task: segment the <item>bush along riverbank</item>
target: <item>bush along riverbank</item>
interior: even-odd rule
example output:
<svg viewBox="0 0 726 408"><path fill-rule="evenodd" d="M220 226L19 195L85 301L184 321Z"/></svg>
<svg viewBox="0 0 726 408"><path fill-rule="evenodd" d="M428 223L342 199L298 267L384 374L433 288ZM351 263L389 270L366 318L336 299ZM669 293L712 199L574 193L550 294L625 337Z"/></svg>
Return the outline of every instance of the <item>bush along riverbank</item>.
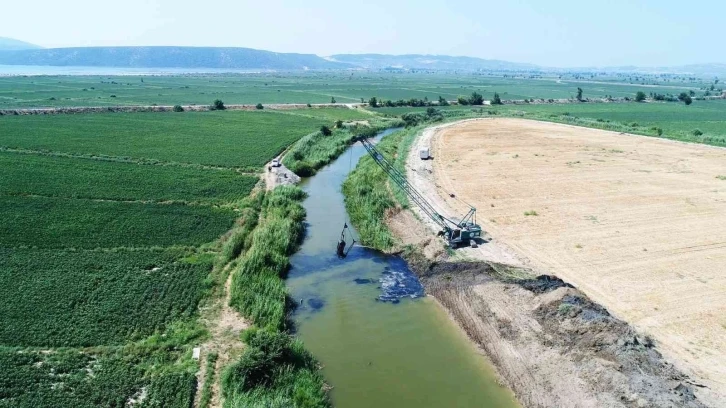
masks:
<svg viewBox="0 0 726 408"><path fill-rule="evenodd" d="M484 351L496 368L502 383L512 390L521 404L526 407L545 406L650 406L703 408L690 379L662 357L654 341L625 322L609 314L605 308L593 302L583 293L560 279L545 275L537 276L530 270L481 261L461 260L444 255L435 259L427 259L419 247L406 247L402 254L411 269L417 274L427 293L435 298L473 342ZM409 202L396 200L401 193L371 158L365 156L342 186L347 210L363 244L389 252L399 242L385 224L386 216L396 207L405 207ZM432 121L388 135L376 147L401 170L414 138Z"/></svg>
<svg viewBox="0 0 726 408"><path fill-rule="evenodd" d="M291 186L281 186L265 194L260 204L259 223L252 233L242 230L229 252L233 253L245 247L246 252L240 260L232 278L230 305L255 324L241 335L246 347L241 357L225 369L221 381L225 407L330 407L325 384L317 362L304 348L301 342L290 335L291 326L288 317L293 305L288 295L284 281L290 265L288 257L295 251L303 238L305 211L301 204L306 195L301 189Z"/></svg>
<svg viewBox="0 0 726 408"><path fill-rule="evenodd" d="M343 153L356 136L363 134L370 137L383 130L404 125L403 121L397 118L387 119L371 116L371 119L362 122L339 122L331 127L326 126L319 131L305 136L295 143L286 154L283 160L284 165L300 177L309 177Z"/></svg>

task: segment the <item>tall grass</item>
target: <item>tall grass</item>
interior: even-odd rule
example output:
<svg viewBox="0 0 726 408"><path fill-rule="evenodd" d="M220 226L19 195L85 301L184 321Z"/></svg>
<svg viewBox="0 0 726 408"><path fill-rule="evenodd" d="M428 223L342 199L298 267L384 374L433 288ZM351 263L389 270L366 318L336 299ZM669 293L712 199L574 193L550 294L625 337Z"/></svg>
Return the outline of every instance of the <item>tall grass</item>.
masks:
<svg viewBox="0 0 726 408"><path fill-rule="evenodd" d="M243 339L247 346L241 358L225 369L221 381L226 407L328 407L329 402L323 379L316 361L303 347L302 343L289 334L288 315L292 305L284 281L289 268L289 256L296 250L303 237L305 212L300 202L305 198L305 193L296 186L281 186L265 194L260 206L260 222L251 234L239 233L240 238L229 244L233 252L241 245L246 251L233 275L230 304L260 328L251 328L244 332Z"/></svg>
<svg viewBox="0 0 726 408"><path fill-rule="evenodd" d="M302 138L293 145L283 160L284 165L301 177L308 177L314 175L316 171L323 167L342 154L355 137L361 133L374 134L384 129L401 125L401 121L397 119L385 119L372 117L369 121L371 126L346 126L338 129L334 129L332 135L326 136L319 132L312 133Z"/></svg>
<svg viewBox="0 0 726 408"><path fill-rule="evenodd" d="M231 291L231 305L260 327L271 327L277 330L283 330L286 325L288 302L284 279L289 268L289 255L293 253L303 236L304 231L303 222L306 213L300 203L306 195L300 188L289 186L280 186L265 196L262 206L262 215L260 223L252 234L251 243L245 255L234 273Z"/></svg>
<svg viewBox="0 0 726 408"><path fill-rule="evenodd" d="M257 191L243 200L239 206L241 214L224 242L215 263L217 267L222 267L239 256L243 250L247 250L251 247L252 241L252 234L258 223L260 214L261 206L265 196L264 192Z"/></svg>
<svg viewBox="0 0 726 408"><path fill-rule="evenodd" d="M260 330L252 328L244 332L244 340L247 346L241 358L226 369L222 377L222 387L226 408L270 407L329 407L329 402L317 361L305 350L301 342L284 333L267 330Z"/></svg>

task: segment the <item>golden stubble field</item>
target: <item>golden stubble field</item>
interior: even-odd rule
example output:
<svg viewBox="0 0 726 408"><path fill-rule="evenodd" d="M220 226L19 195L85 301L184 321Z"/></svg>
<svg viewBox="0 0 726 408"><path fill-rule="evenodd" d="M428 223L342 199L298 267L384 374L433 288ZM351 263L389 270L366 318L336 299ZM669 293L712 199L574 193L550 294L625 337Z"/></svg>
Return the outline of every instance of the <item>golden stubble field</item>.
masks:
<svg viewBox="0 0 726 408"><path fill-rule="evenodd" d="M617 316L654 337L660 350L680 367L704 382L718 395L726 395L726 181L716 177L726 175L726 149L570 126L517 119L491 119L463 123L438 130L432 141L434 177L449 206L463 213L467 207L444 193L454 192L458 198L477 207L479 221L494 238L525 258L537 272L554 274L578 287Z"/></svg>

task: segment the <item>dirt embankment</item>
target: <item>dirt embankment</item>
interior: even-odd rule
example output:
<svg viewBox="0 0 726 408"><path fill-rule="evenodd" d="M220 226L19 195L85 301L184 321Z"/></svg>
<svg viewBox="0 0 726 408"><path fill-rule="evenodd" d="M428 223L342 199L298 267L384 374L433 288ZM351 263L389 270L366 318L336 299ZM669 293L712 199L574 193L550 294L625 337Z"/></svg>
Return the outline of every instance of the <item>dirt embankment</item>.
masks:
<svg viewBox="0 0 726 408"><path fill-rule="evenodd" d="M663 359L651 339L638 333L626 323L612 316L602 307L594 303L583 293L557 278L545 276L529 277L530 271L499 264L483 262L431 261L421 255L409 255L409 264L420 277L428 293L437 299L466 333L494 363L504 384L511 388L525 407L706 407L693 394L694 385L687 376Z"/></svg>
<svg viewBox="0 0 726 408"><path fill-rule="evenodd" d="M431 239L433 226L425 224L408 212L391 213L388 218L389 227L406 243L417 245L426 256L415 254L409 256L409 264L421 277L428 293L437 299L472 340L477 343L498 369L503 382L515 392L526 407L694 407L719 406L715 399L699 400L698 395L711 396L698 381L690 378L660 354L658 343L611 313L579 290L556 278L537 277L529 260L513 247L494 236L478 248L464 248L448 259ZM444 213L451 213L453 207L447 200L456 201L460 196L437 184L433 166L439 158L424 163L417 159L418 149L432 142L435 130L428 130L413 146L409 156L408 178L420 190Z"/></svg>

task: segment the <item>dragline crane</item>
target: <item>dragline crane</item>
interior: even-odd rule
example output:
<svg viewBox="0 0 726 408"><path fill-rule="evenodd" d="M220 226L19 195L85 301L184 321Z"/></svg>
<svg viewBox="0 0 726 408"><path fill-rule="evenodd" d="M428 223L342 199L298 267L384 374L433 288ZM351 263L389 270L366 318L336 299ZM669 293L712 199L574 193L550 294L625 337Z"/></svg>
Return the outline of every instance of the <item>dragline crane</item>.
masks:
<svg viewBox="0 0 726 408"><path fill-rule="evenodd" d="M476 209L471 206L468 213L459 221L448 218L440 214L408 181L403 173L394 167L392 163L386 159L366 137L362 136L355 140L360 141L372 158L393 181L405 192L409 199L413 202L432 220L441 228L438 235L442 237L450 247L455 248L463 244L466 245L476 246L476 239L481 237L482 233L482 229L476 222Z"/></svg>

